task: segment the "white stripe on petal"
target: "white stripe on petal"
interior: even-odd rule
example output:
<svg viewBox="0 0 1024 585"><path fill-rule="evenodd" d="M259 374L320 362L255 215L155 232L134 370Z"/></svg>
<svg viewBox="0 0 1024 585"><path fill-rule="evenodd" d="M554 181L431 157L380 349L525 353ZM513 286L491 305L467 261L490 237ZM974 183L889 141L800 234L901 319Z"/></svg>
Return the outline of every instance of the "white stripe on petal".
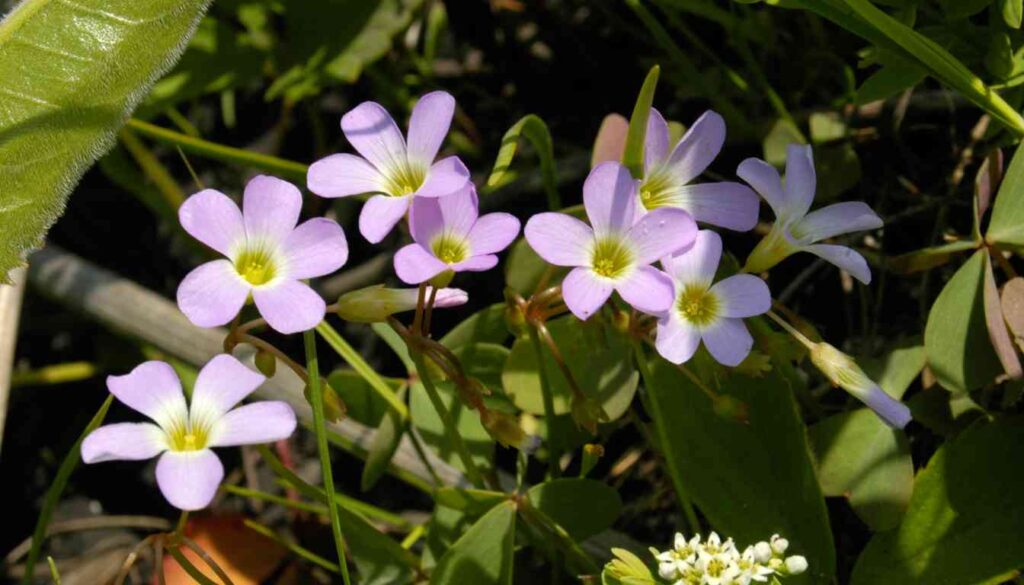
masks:
<svg viewBox="0 0 1024 585"><path fill-rule="evenodd" d="M147 361L135 367L130 373L119 376L107 376L107 386L111 393L122 403L152 419L166 431L185 422L187 415L187 408L181 385L177 374L169 364L159 361Z"/></svg>
<svg viewBox="0 0 1024 585"><path fill-rule="evenodd" d="M411 115L409 126L407 151L410 162L419 162L425 165L431 164L436 156L448 132L455 110L455 99L445 91L434 91L421 97L415 106Z"/></svg>
<svg viewBox="0 0 1024 585"><path fill-rule="evenodd" d="M384 175L388 176L394 169L398 169L407 163L406 144L401 132L391 116L380 104L368 101L362 103L344 115L341 120L341 128L346 137L355 149Z"/></svg>
<svg viewBox="0 0 1024 585"><path fill-rule="evenodd" d="M601 307L611 294L613 289L611 282L606 279L596 277L589 268L574 268L564 279L562 285L562 297L570 310L579 320L585 320Z"/></svg>
<svg viewBox="0 0 1024 585"><path fill-rule="evenodd" d="M193 423L212 424L240 402L266 380L266 377L250 369L233 356L226 354L219 354L210 360L200 371L196 379L190 405L190 416Z"/></svg>

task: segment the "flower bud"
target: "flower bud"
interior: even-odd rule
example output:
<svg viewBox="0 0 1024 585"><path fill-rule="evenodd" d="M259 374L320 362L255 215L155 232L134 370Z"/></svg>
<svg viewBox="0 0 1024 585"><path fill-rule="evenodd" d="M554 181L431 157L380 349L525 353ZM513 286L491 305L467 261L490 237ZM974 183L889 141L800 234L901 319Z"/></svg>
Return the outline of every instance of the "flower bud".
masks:
<svg viewBox="0 0 1024 585"><path fill-rule="evenodd" d="M260 372L268 378L273 377L276 371L276 357L271 353L262 349L257 351L254 357L254 361L255 365Z"/></svg>
<svg viewBox="0 0 1024 585"><path fill-rule="evenodd" d="M773 535L770 540L770 545L772 550L775 554L780 555L784 554L788 548L789 544L788 540L777 535Z"/></svg>
<svg viewBox="0 0 1024 585"><path fill-rule="evenodd" d="M765 272L798 250L796 246L790 243L783 230L778 228L778 223L771 230L755 247L747 258L743 271L754 274Z"/></svg>
<svg viewBox="0 0 1024 585"><path fill-rule="evenodd" d="M604 448L598 444L587 444L582 448L583 453L581 465L580 477L586 477L598 461L604 454Z"/></svg>
<svg viewBox="0 0 1024 585"><path fill-rule="evenodd" d="M486 410L481 412L480 418L482 424L489 434L497 441L506 447L519 448L523 445L527 438L527 436L520 426L517 417L511 414L499 411L491 410Z"/></svg>
<svg viewBox="0 0 1024 585"><path fill-rule="evenodd" d="M573 419L578 426L585 429L593 435L597 435L597 423L609 419L600 403L588 397L578 395L573 397L570 406L570 412Z"/></svg>
<svg viewBox="0 0 1024 585"><path fill-rule="evenodd" d="M758 563L765 564L772 558L773 554L772 547L766 542L762 541L755 544L753 550L755 559Z"/></svg>
<svg viewBox="0 0 1024 585"><path fill-rule="evenodd" d="M394 289L386 288L382 285L375 285L343 294L339 299L337 305L337 313L341 318L351 322L371 323L384 321L393 314L408 311L415 310L418 302L418 289ZM465 304L468 299L467 293L459 289L442 288L436 292L434 308L445 308ZM427 299L431 290L427 289Z"/></svg>
<svg viewBox="0 0 1024 585"><path fill-rule="evenodd" d="M810 354L811 360L834 385L843 388L870 408L890 426L902 429L912 420L909 408L899 401L892 398L867 376L852 358L828 343L820 342L811 347Z"/></svg>
<svg viewBox="0 0 1024 585"><path fill-rule="evenodd" d="M527 334L527 324L525 314L519 305L514 303L507 303L505 308L504 315L507 328L512 335L518 338Z"/></svg>
<svg viewBox="0 0 1024 585"><path fill-rule="evenodd" d="M808 563L805 557L798 555L794 555L785 559L785 569L788 574L793 575L797 575L806 571L808 567Z"/></svg>
<svg viewBox="0 0 1024 585"><path fill-rule="evenodd" d="M618 332L624 334L628 332L631 324L630 314L625 311L616 310L613 314L613 318L611 324L614 329Z"/></svg>

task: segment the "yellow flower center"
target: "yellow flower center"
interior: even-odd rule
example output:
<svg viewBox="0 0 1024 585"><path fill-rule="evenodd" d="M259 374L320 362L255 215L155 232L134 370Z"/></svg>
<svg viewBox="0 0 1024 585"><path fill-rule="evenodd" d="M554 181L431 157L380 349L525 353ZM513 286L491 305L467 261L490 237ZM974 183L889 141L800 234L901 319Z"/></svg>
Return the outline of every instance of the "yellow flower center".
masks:
<svg viewBox="0 0 1024 585"><path fill-rule="evenodd" d="M656 171L647 176L641 184L640 189L640 199L642 204L646 210L652 210L658 208L672 205L673 201L673 194L671 181L667 173Z"/></svg>
<svg viewBox="0 0 1024 585"><path fill-rule="evenodd" d="M261 247L244 249L235 262L235 266L237 273L250 284L254 286L258 286L266 283L273 279L277 272L272 255L269 251Z"/></svg>
<svg viewBox="0 0 1024 585"><path fill-rule="evenodd" d="M593 271L600 276L612 279L619 278L632 267L634 260L632 252L619 238L607 238L598 241L592 250L591 264Z"/></svg>
<svg viewBox="0 0 1024 585"><path fill-rule="evenodd" d="M209 438L209 426L190 422L183 425L177 425L168 432L168 442L170 450L178 452L197 451L206 448Z"/></svg>
<svg viewBox="0 0 1024 585"><path fill-rule="evenodd" d="M724 572L727 567L727 565L719 559L716 558L709 561L705 571L708 576L715 577L720 577Z"/></svg>
<svg viewBox="0 0 1024 585"><path fill-rule="evenodd" d="M444 233L434 239L431 244L431 250L438 259L447 264L456 264L465 260L469 257L469 247L464 238L450 234Z"/></svg>
<svg viewBox="0 0 1024 585"><path fill-rule="evenodd" d="M397 165L392 169L387 179L387 183L388 195L399 197L413 194L422 186L426 178L427 172L427 168L422 165L405 162L405 163Z"/></svg>
<svg viewBox="0 0 1024 585"><path fill-rule="evenodd" d="M705 326L711 324L717 319L720 307L719 299L709 291L706 287L689 285L678 296L676 307L681 317L685 320L697 326Z"/></svg>

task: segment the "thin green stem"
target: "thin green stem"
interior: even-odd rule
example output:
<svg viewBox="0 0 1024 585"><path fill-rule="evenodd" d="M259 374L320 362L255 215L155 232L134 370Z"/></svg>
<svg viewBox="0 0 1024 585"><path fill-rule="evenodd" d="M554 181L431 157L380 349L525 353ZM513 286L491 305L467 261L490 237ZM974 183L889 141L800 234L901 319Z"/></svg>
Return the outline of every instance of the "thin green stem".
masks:
<svg viewBox="0 0 1024 585"><path fill-rule="evenodd" d="M671 444L666 427L667 421L653 392L653 380L643 348L639 341L634 340L633 345L637 366L640 371L644 385L647 389L647 395L649 399L644 403L650 409L663 451L662 455L671 471L670 475L673 481L677 497L686 519L691 533L698 533L700 529L700 524L687 491L681 481L681 476L674 459L668 451Z"/></svg>
<svg viewBox="0 0 1024 585"><path fill-rule="evenodd" d="M409 412L407 406L384 380L341 335L341 334L325 321L316 326L316 331L340 357L368 383L372 389L388 402L391 407L398 413L403 422L409 418Z"/></svg>
<svg viewBox="0 0 1024 585"><path fill-rule="evenodd" d="M778 324L795 338L809 350L818 345L809 339L798 330L783 319L773 311L769 310L766 315Z"/></svg>
<svg viewBox="0 0 1024 585"><path fill-rule="evenodd" d="M268 527L250 519L245 519L243 522L246 527L276 542L284 547L297 556L331 572L336 574L340 573L340 569L338 565L294 543L288 541L281 537Z"/></svg>
<svg viewBox="0 0 1024 585"><path fill-rule="evenodd" d="M319 369L316 348L316 334L311 330L306 330L303 335L309 379L310 399L313 415L314 430L316 437L322 472L325 493L330 495L335 493L328 441L326 431L323 398L323 390L320 383ZM327 504L337 555L342 577L345 585L351 585L345 553L345 544L336 502L333 498L328 498Z"/></svg>
<svg viewBox="0 0 1024 585"><path fill-rule="evenodd" d="M554 479L559 476L561 454L558 449L558 443L555 436L556 431L555 414L552 389L545 365L543 347L536 327L529 327L530 338L536 354L537 368L540 380L548 441L549 459L548 477Z"/></svg>
<svg viewBox="0 0 1024 585"><path fill-rule="evenodd" d="M189 516L189 511L186 510L182 510L176 525L174 532L175 536L184 536L184 532L187 525L188 520Z"/></svg>
<svg viewBox="0 0 1024 585"><path fill-rule="evenodd" d="M468 478L473 485L478 488L484 487L483 478L462 438L459 433L455 422L450 411L445 405L434 385L424 361L422 353L417 349L410 346L409 351L410 356L413 361L420 379L433 406L442 420L450 442L457 454L465 469Z"/></svg>
<svg viewBox="0 0 1024 585"><path fill-rule="evenodd" d="M201 585L219 585L204 574L185 557L177 547L170 546L165 549L178 563L195 581Z"/></svg>
<svg viewBox="0 0 1024 585"><path fill-rule="evenodd" d="M329 512L325 506L305 502L291 499L277 495L233 485L224 485L222 489L229 493L243 497L256 499L283 506L289 508L301 511L324 516L328 516Z"/></svg>

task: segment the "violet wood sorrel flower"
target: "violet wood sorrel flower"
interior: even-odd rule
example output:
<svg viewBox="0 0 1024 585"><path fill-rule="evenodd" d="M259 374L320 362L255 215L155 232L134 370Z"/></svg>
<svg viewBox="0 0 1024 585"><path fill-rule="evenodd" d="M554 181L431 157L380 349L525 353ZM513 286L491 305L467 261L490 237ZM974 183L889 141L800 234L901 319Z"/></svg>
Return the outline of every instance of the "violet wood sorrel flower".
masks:
<svg viewBox="0 0 1024 585"><path fill-rule="evenodd" d="M173 506L183 510L199 510L210 503L224 475L223 465L211 448L266 443L290 437L296 426L295 413L287 403L279 401L256 402L235 408L237 404L261 384L265 377L249 369L231 355L222 354L215 357L202 368L197 377L191 399L191 405L187 405L178 376L168 363L148 360L125 375L107 377L107 387L120 402L150 418L154 423L119 423L102 426L88 435L82 444L81 453L85 464L116 460L144 460L160 456L156 469L157 484L165 497Z"/></svg>
<svg viewBox="0 0 1024 585"><path fill-rule="evenodd" d="M492 213L479 216L477 194L472 184L468 184L457 193L441 198L415 198L410 210L409 223L414 242L401 248L394 257L394 266L398 277L408 284L419 284L446 272L483 271L493 268L498 262L497 254L513 242L519 233L520 221L508 213Z"/></svg>
<svg viewBox="0 0 1024 585"><path fill-rule="evenodd" d="M605 303L614 289L628 303L637 309L649 313L659 313L668 309L673 299L673 286L669 278L650 264L689 245L697 234L696 223L688 212L674 208L658 208L640 217L635 181L622 164L606 161L593 169L584 184L584 204L591 226L567 214L548 212L533 216L526 225L525 236L530 246L545 260L553 265L573 267L562 283L562 295L570 311L581 320L585 320Z"/></svg>
<svg viewBox="0 0 1024 585"><path fill-rule="evenodd" d="M672 277L675 288L675 302L659 321L657 328L656 349L666 359L676 364L688 361L694 354L702 340L710 353L717 361L727 366L735 366L742 362L750 352L753 340L742 319L765 313L771 308L771 299L768 287L760 278L749 274L733 275L712 285L722 252L722 242L717 233L707 230L700 230L691 248L661 260L666 272Z"/></svg>
<svg viewBox="0 0 1024 585"><path fill-rule="evenodd" d="M244 191L242 211L228 196L209 188L190 197L179 209L180 223L190 235L227 257L201 265L187 275L178 288L177 299L180 309L195 324L204 328L224 325L236 316L250 297L270 326L279 332L288 334L311 329L324 318L326 306L322 298L301 280L326 275L340 268L347 261L348 247L342 228L334 221L324 218L311 219L297 226L302 203L301 193L293 184L270 176L257 176L248 183Z"/></svg>
<svg viewBox="0 0 1024 585"><path fill-rule="evenodd" d="M309 190L320 196L334 198L367 193L375 193L363 207L359 220L360 233L371 243L379 243L406 213L414 197L434 198L449 195L465 187L471 175L461 160L454 156L433 162L448 131L455 110L455 99L449 94L438 90L423 96L415 106L410 119L407 141L386 109L374 102L364 102L343 116L340 124L345 136L362 157L349 154L335 154L313 163L308 170L307 183Z"/></svg>
<svg viewBox="0 0 1024 585"><path fill-rule="evenodd" d="M375 285L342 294L337 303L337 315L347 321L369 323L386 321L388 317L396 313L416 310L419 297L419 290L415 288L405 289L396 289L386 288L382 285ZM468 302L468 294L463 290L455 288L439 288L435 293L431 286L425 292L427 298L434 294L434 308L448 308L462 305Z"/></svg>
<svg viewBox="0 0 1024 585"><path fill-rule="evenodd" d="M863 283L868 284L871 280L870 268L862 255L846 246L816 243L838 235L883 227L883 223L877 214L863 202L840 202L808 213L814 198L816 187L816 178L811 147L793 144L787 147L785 187L774 167L759 159L747 159L738 166L737 174L751 185L766 201L774 212L776 219L768 235L760 241L747 259L744 270L748 272L764 272L795 252L804 251L814 254L844 270Z"/></svg>
<svg viewBox="0 0 1024 585"><path fill-rule="evenodd" d="M721 116L712 111L705 112L688 130L670 152L668 124L657 110L651 109L647 128L644 151L644 175L639 188L640 201L646 210L669 206L687 210L697 221L739 231L748 231L756 225L759 203L756 194L747 186L737 182L692 183L712 162L724 144L726 132L725 123Z"/></svg>

